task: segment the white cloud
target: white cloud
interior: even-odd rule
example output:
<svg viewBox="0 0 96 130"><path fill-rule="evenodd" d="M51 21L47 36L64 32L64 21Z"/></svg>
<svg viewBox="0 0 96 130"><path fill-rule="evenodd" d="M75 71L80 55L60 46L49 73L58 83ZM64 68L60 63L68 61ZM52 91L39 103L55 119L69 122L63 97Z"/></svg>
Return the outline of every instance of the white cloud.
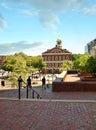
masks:
<svg viewBox="0 0 96 130"><path fill-rule="evenodd" d="M39 55L43 54L41 53L44 52L44 47L43 49L41 45L40 47L35 48L25 49L23 52L28 55L33 55L34 56Z"/></svg>
<svg viewBox="0 0 96 130"><path fill-rule="evenodd" d="M9 8L10 5L11 7L14 2L16 6L17 5L24 5L24 4L31 7L31 9L21 9L18 11L19 13L24 15L27 16L37 15L39 17L40 23L41 23L43 27L47 28L56 29L56 24L57 26L60 22L60 21L59 17L57 13L64 12L70 9L72 10L76 10L82 8L80 9L84 9L83 12L87 14L96 14L96 5L91 8L87 8L87 5L90 5L90 2L92 5L92 1L91 3L90 0L9 0L11 1L5 0L6 1L2 2L2 6L6 8ZM5 22L4 18L0 17L0 31L6 24L6 20Z"/></svg>
<svg viewBox="0 0 96 130"><path fill-rule="evenodd" d="M86 14L96 14L96 5L95 5L91 8L84 8L83 12Z"/></svg>
<svg viewBox="0 0 96 130"><path fill-rule="evenodd" d="M34 11L38 13L38 16L40 19L41 24L45 27L52 28L52 29L56 29L56 25L54 25L60 23L59 16L58 18L57 12L61 12L60 11L64 12L66 10L71 9L75 9L75 8L77 9L82 7L87 3L85 2L89 0L9 0L11 1L17 3L15 4L20 3L18 4L23 3L24 5L24 3L31 7L33 7L31 8L36 10ZM31 12L27 10L22 10L21 13L24 14L31 16L33 12ZM39 9L39 13L38 11Z"/></svg>
<svg viewBox="0 0 96 130"><path fill-rule="evenodd" d="M59 10L64 10L68 8L72 8L71 9L78 6L79 7L81 7L85 5L86 1L89 1L87 0L21 0L21 2L24 2L28 4L37 9L42 10L43 9L44 10L48 10L48 9L57 11L57 10L61 11Z"/></svg>
<svg viewBox="0 0 96 130"><path fill-rule="evenodd" d="M32 16L33 14L31 13L33 12L27 9L23 9L25 10L20 10L19 13L27 16Z"/></svg>
<svg viewBox="0 0 96 130"><path fill-rule="evenodd" d="M0 30L1 32L6 25L7 25L7 21L0 15Z"/></svg>
<svg viewBox="0 0 96 130"><path fill-rule="evenodd" d="M40 54L43 50L42 49L42 45L45 43L41 41L31 42L33 41L20 41L18 42L14 42L6 43L8 42L0 43L0 53L5 55L6 53L6 55L9 54L13 54L19 52L23 52L29 55L36 55Z"/></svg>
<svg viewBox="0 0 96 130"><path fill-rule="evenodd" d="M42 26L54 29L56 28L55 23L59 24L60 22L60 21L57 15L56 15L50 11L41 11L39 12L40 22L44 25Z"/></svg>

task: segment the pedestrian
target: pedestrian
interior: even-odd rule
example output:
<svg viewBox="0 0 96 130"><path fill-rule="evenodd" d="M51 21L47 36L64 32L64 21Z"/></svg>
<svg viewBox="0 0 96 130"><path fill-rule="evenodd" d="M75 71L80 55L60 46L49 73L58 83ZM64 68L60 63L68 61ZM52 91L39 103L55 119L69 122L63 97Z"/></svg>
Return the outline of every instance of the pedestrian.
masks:
<svg viewBox="0 0 96 130"><path fill-rule="evenodd" d="M31 84L31 80L30 75L27 80L27 85L30 89L32 87Z"/></svg>
<svg viewBox="0 0 96 130"><path fill-rule="evenodd" d="M45 88L46 90L45 84L46 86L46 81L45 76L43 76L42 81L42 88Z"/></svg>
<svg viewBox="0 0 96 130"><path fill-rule="evenodd" d="M22 84L23 81L21 76L19 76L18 81L19 86L20 86L21 88Z"/></svg>
<svg viewBox="0 0 96 130"><path fill-rule="evenodd" d="M17 82L18 80L18 97L20 100L21 96L21 91L22 83L23 81L21 76L19 76Z"/></svg>

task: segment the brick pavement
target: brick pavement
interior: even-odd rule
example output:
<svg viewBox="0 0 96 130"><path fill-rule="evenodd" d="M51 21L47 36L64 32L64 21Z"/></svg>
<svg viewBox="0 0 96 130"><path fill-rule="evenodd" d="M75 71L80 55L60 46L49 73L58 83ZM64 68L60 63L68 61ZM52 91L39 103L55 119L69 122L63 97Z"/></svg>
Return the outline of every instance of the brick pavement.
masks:
<svg viewBox="0 0 96 130"><path fill-rule="evenodd" d="M96 92L52 92L51 89L51 85L49 88L43 89L40 87L34 87L33 89L37 91L40 95L42 98L43 99L64 99L71 100L69 99L76 100L96 100ZM18 89L8 89L6 90L0 90L0 98L18 98ZM26 89L21 89L21 98L26 98ZM29 98L32 98L32 92L29 88ZM36 99L36 96L35 97Z"/></svg>
<svg viewBox="0 0 96 130"><path fill-rule="evenodd" d="M36 100L35 99L31 100L31 90L29 90L29 100L25 100L26 94L26 89L22 89L21 92L22 100L18 100L18 89L0 90L0 130L96 130L96 92L52 92L51 89L51 85L50 87L46 89L42 89L41 87L36 87L32 89L36 90L42 97L42 99ZM11 98L9 99L2 99L4 98Z"/></svg>
<svg viewBox="0 0 96 130"><path fill-rule="evenodd" d="M33 88L37 91L42 95L42 99L36 100L21 100L15 99L17 100L14 99L18 97L18 90L4 90L0 91L0 97L2 98L7 97L15 100L4 99L0 99L0 130L96 130L96 102L93 102L93 100L96 100L96 92L83 92L85 93L79 92L66 92L54 93L51 91L51 87L46 89L38 88ZM22 98L25 98L24 95L26 91L26 89L22 89ZM88 100L86 101L83 100Z"/></svg>
<svg viewBox="0 0 96 130"><path fill-rule="evenodd" d="M54 101L35 101L9 100L0 100L0 130L96 130L96 103L77 103L79 102L73 103Z"/></svg>

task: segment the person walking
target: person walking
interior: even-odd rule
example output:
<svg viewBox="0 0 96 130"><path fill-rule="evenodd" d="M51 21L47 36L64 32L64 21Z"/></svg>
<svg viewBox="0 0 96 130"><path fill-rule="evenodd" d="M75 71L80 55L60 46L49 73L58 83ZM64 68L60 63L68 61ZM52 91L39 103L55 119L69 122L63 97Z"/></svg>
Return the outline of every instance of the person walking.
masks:
<svg viewBox="0 0 96 130"><path fill-rule="evenodd" d="M18 79L18 83L21 88L22 86L22 84L23 80L21 76L19 76Z"/></svg>
<svg viewBox="0 0 96 130"><path fill-rule="evenodd" d="M42 81L42 88L46 89L46 85L45 87L46 84L46 81L45 76L43 76Z"/></svg>
<svg viewBox="0 0 96 130"><path fill-rule="evenodd" d="M32 89L31 88L31 80L30 75L27 79L27 83L26 94L26 98L28 98L28 88Z"/></svg>
<svg viewBox="0 0 96 130"><path fill-rule="evenodd" d="M27 85L30 89L32 87L31 84L31 80L30 75L27 80Z"/></svg>

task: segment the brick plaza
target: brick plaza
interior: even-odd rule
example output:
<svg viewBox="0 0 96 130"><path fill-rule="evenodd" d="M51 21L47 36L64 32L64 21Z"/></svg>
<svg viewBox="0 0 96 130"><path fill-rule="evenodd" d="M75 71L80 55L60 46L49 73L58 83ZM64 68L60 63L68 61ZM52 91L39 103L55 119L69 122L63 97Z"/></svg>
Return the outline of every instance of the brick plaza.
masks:
<svg viewBox="0 0 96 130"><path fill-rule="evenodd" d="M49 88L44 89L43 90L41 86L32 88L35 90L39 93L42 98L43 99L32 99L32 93L30 89L29 90L29 99L26 99L26 89L24 88L21 89L21 100L18 100L18 89L5 89L5 88L0 90L0 130L96 130L96 92L52 92L52 87L50 84Z"/></svg>

